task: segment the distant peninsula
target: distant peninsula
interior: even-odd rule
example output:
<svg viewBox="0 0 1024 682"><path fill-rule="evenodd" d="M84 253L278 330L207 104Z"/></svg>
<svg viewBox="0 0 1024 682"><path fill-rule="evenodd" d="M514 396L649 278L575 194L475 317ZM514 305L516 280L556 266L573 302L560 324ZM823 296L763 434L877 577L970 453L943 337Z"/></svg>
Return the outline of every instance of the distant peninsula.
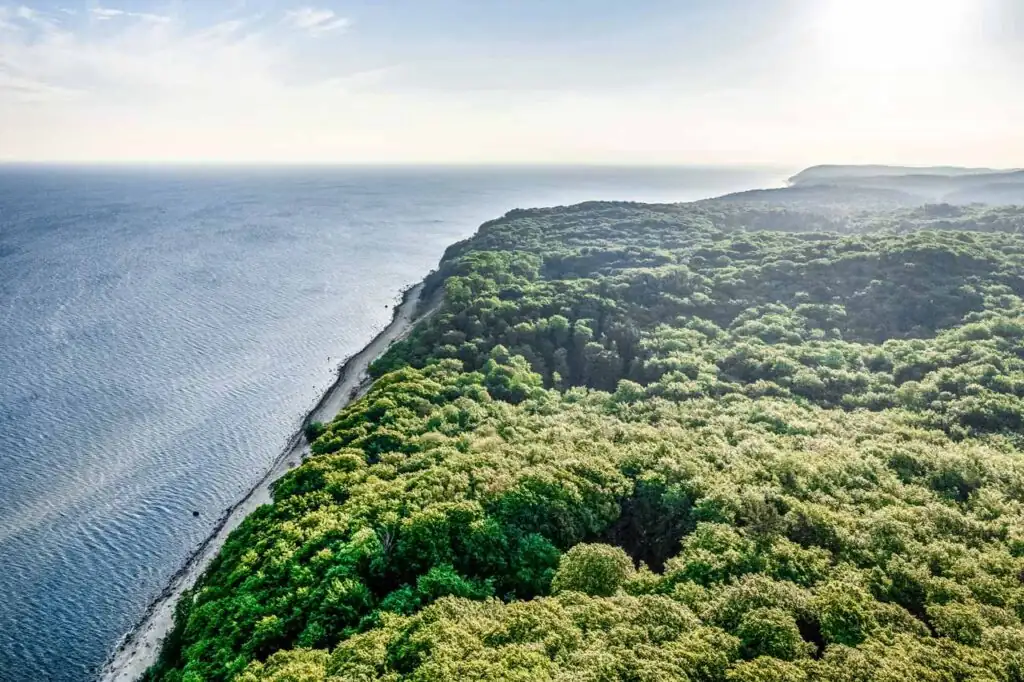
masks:
<svg viewBox="0 0 1024 682"><path fill-rule="evenodd" d="M884 177L895 177L913 175L930 175L948 177L953 177L969 175L980 175L1003 172L987 168L968 168L952 166L919 166L857 165L818 165L806 169L789 179L790 183L794 185L825 182L838 179Z"/></svg>
<svg viewBox="0 0 1024 682"><path fill-rule="evenodd" d="M919 203L924 202L962 204L978 203L993 204L1024 204L1024 170L997 170L977 168L939 167L907 167L866 165L862 166L816 166L805 170L789 179L790 187L797 188L832 186L865 190L892 190L906 195L904 203Z"/></svg>

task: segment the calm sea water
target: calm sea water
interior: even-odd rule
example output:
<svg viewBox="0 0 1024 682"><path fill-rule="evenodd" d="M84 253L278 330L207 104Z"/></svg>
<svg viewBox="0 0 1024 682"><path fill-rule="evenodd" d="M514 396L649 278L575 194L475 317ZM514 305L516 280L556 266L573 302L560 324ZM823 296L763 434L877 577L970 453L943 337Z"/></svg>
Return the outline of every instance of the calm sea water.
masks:
<svg viewBox="0 0 1024 682"><path fill-rule="evenodd" d="M458 169L77 169L0 167L0 678L5 682L89 680L114 643L137 619L194 547L206 537L219 514L259 479L327 384L340 360L356 351L390 320L390 307L403 287L424 277L451 242L470 236L480 223L515 207L562 204L594 199L681 201L778 183L785 173L761 170L560 168Z"/></svg>

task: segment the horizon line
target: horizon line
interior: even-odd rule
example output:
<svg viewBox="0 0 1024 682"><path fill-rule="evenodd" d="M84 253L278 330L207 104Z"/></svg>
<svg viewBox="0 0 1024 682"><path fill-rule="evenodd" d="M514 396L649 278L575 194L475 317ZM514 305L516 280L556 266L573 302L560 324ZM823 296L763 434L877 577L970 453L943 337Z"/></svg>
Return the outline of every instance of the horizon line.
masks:
<svg viewBox="0 0 1024 682"><path fill-rule="evenodd" d="M575 161L402 161L331 161L239 160L165 160L161 159L105 160L32 160L0 159L0 167L30 166L43 167L252 167L336 167L369 167L392 168L420 167L483 168L490 167L501 168L514 167L535 168L540 167L569 168L748 168L779 169L783 168L804 167L800 164L756 161L752 162L629 162L603 161L597 162Z"/></svg>

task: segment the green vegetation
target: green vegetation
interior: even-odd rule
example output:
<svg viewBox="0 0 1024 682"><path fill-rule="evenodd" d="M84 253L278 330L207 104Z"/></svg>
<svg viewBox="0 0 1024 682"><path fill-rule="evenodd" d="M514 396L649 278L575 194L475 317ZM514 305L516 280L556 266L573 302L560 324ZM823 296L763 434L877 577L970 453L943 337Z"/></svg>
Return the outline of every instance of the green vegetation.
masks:
<svg viewBox="0 0 1024 682"><path fill-rule="evenodd" d="M311 443L317 440L326 430L326 425L319 421L311 421L304 426L303 433L307 441Z"/></svg>
<svg viewBox="0 0 1024 682"><path fill-rule="evenodd" d="M203 579L178 607L177 624L149 678L171 682L304 682L513 680L750 681L1024 681L1024 236L1024 210L935 207L869 213L724 200L671 206L602 203L510 213L449 250L426 289L444 292L440 310L373 365L376 385L317 434L311 459L276 483L274 504L262 507L235 531Z"/></svg>

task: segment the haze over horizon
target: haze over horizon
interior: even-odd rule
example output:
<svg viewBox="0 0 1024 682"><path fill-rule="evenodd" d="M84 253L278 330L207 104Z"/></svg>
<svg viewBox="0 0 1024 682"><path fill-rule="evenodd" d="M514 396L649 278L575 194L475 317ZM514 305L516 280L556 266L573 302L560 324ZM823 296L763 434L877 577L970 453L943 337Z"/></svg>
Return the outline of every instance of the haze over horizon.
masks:
<svg viewBox="0 0 1024 682"><path fill-rule="evenodd" d="M609 0L558 2L476 3L454 0L370 2L238 0L227 3L189 3L182 0L33 0L0 4L0 162L423 163L777 164L795 167L820 163L956 164L997 167L1024 166L1024 90L1018 87L1024 56L1024 3L1008 0L737 0L647 1L626 6Z"/></svg>

